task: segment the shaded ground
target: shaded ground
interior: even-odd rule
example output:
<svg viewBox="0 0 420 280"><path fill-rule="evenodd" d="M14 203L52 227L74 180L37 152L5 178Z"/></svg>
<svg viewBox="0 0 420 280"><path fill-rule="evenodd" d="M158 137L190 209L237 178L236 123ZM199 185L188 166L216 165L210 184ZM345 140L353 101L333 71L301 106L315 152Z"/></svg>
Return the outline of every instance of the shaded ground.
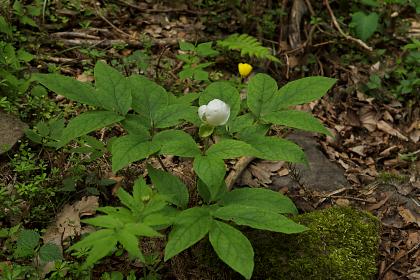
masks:
<svg viewBox="0 0 420 280"><path fill-rule="evenodd" d="M314 164L312 170L276 163L262 165L258 162L251 163L240 181L273 187L291 196L302 211L310 211L335 205L352 206L370 211L381 220L382 226L378 279L420 279L420 163L419 159L420 115L419 99L414 98L411 103L382 96L376 92L367 95L364 85L369 81L370 73L379 73L395 66L395 61L403 55L398 44L408 43L407 38L400 38L395 28L390 27L382 32L392 37L389 44L376 37L369 42L373 47L386 49L386 56L367 52L356 43L344 39L334 28L327 13L322 13L325 23L314 29L308 22L308 13L302 15L303 20L294 27L288 15L273 17L274 30L270 38L264 31L268 28L254 19L264 14L264 8L274 4L269 0L257 7L236 7L232 4L214 6L214 10L186 4L181 1L157 4L150 1L133 5L123 1L112 1L112 5L83 3L79 10L57 4L51 10L56 15L68 18L66 23L49 21L41 26L42 36L37 40L39 56L31 66L33 71L45 71L54 65L59 71L85 81L91 79L89 71L96 60L101 59L120 61L138 49L145 49L153 56L145 73L159 80L173 90L183 88L183 92L198 91L200 84L182 83L176 75L183 65L175 59L178 49L177 41L184 40L195 42L221 38L234 32L255 34L275 49L283 64L279 65L255 62L262 70L271 73L281 84L300 77L315 75L334 77L339 80L336 87L324 98L300 109L312 112L327 126L335 137L319 138L292 135L288 137L303 146ZM232 55L220 57L215 67L223 75L236 72L236 65L241 59ZM64 155L52 156L45 152L41 155L51 166L62 167L62 175L70 168ZM89 166L95 178L108 178L134 177L134 174L123 174L119 177L111 177L109 165L105 162L101 167ZM7 168L4 156L2 161L0 180L5 185L14 183L13 172ZM402 22L417 22L412 12L401 13L397 18ZM68 102L59 96L53 98L62 109ZM316 11L324 9L323 5L312 3ZM78 22L86 22L87 27L81 28ZM33 121L30 116L26 118L27 123ZM108 132L104 131L100 137L106 137ZM128 68L122 67L124 72L133 70ZM347 57L348 62L343 61L342 57ZM246 8L250 14L244 15ZM286 10L291 13L289 4Z"/></svg>

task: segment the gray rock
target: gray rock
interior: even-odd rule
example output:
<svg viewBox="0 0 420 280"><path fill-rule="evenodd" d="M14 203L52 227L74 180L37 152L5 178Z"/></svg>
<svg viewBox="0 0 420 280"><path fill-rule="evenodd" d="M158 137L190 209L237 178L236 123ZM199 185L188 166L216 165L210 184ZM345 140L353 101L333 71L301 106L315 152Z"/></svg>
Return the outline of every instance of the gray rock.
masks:
<svg viewBox="0 0 420 280"><path fill-rule="evenodd" d="M26 124L21 121L16 117L5 113L0 110L0 154L4 153L11 149L20 138L24 135L24 131L28 128L27 124Z"/></svg>
<svg viewBox="0 0 420 280"><path fill-rule="evenodd" d="M345 187L350 187L350 186L344 175L344 170L339 166L328 159L322 152L319 145L314 137L309 133L297 132L286 137L303 148L309 163L309 167L302 164L295 165L297 171L300 176L300 182L307 188L318 191L333 191ZM276 189L286 186L294 188L298 186L297 182L290 175L284 176L277 176L272 178L273 182L272 187Z"/></svg>

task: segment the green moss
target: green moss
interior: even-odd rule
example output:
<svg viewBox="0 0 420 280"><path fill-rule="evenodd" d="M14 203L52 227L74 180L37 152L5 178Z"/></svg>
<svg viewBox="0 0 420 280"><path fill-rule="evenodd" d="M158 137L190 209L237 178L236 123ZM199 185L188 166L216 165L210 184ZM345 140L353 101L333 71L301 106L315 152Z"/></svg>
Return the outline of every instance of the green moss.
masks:
<svg viewBox="0 0 420 280"><path fill-rule="evenodd" d="M261 233L252 232L249 236L256 252L257 264L254 273L256 279L336 279L373 279L376 273L376 260L380 238L378 220L370 214L349 208L340 208L336 207L310 213L296 217L296 221L308 226L310 230L301 234L288 236L276 234L265 234L264 238ZM278 260L284 260L280 266Z"/></svg>
<svg viewBox="0 0 420 280"><path fill-rule="evenodd" d="M242 229L253 245L255 253L255 267L252 279L292 279L297 280L301 279L322 280L334 279L353 280L374 279L376 272L376 260L378 253L380 223L375 217L368 213L348 208L335 207L298 216L294 219L309 227L309 231L300 234L288 235L248 229ZM242 279L239 275L233 272L226 266L217 260L208 243L203 242L193 250L198 271L206 271L206 276L199 279Z"/></svg>

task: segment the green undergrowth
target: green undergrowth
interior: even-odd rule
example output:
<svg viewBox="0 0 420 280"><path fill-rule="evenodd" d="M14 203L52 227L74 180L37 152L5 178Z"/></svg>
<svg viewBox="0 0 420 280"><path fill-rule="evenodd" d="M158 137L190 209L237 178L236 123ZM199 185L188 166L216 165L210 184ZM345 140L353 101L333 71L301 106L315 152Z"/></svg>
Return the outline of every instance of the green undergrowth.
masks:
<svg viewBox="0 0 420 280"><path fill-rule="evenodd" d="M244 231L255 249L255 267L253 279L303 279L320 280L337 279L354 280L374 279L377 272L376 261L378 253L378 246L380 239L380 225L377 218L366 212L348 208L334 207L297 216L294 220L307 226L310 230L297 235L289 235L252 230ZM194 279L241 279L239 275L233 272L229 273L229 269L218 261L216 256L211 252L208 242L202 242L192 250L192 257L200 266L193 269L201 274Z"/></svg>

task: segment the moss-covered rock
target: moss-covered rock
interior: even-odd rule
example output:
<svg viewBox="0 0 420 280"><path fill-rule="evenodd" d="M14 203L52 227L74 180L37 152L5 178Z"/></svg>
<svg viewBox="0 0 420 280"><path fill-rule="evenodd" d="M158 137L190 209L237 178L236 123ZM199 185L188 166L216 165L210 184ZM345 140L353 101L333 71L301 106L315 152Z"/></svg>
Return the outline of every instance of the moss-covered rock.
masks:
<svg viewBox="0 0 420 280"><path fill-rule="evenodd" d="M307 226L310 230L300 234L288 235L256 230L242 229L253 245L255 253L255 267L252 279L298 279L324 280L331 279L356 280L374 279L376 272L376 262L380 237L380 223L375 217L368 213L348 208L336 207L297 216L295 220ZM239 275L232 271L218 260L216 255L212 251L208 242L202 242L192 250L190 255L195 261L194 273L200 274L197 279L244 279Z"/></svg>

